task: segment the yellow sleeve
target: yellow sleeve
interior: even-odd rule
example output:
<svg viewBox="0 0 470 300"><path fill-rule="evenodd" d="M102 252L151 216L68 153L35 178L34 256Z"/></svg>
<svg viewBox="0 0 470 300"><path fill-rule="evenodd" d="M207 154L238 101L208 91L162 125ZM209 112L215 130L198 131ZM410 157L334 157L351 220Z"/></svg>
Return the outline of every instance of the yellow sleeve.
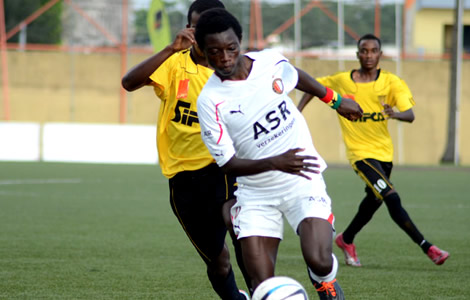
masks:
<svg viewBox="0 0 470 300"><path fill-rule="evenodd" d="M404 111L408 110L414 106L415 104L412 94L404 80L397 78L391 85L391 92L393 96L393 106L396 106L399 111Z"/></svg>
<svg viewBox="0 0 470 300"><path fill-rule="evenodd" d="M331 79L331 76L326 76L322 77L316 78L317 81L324 86L327 87L334 89L334 87L332 85L334 84Z"/></svg>
<svg viewBox="0 0 470 300"><path fill-rule="evenodd" d="M165 60L161 66L150 75L150 79L152 80L155 93L162 100L167 99L168 95L168 90L174 77L174 68L177 63L176 57L178 53L171 55L166 61Z"/></svg>

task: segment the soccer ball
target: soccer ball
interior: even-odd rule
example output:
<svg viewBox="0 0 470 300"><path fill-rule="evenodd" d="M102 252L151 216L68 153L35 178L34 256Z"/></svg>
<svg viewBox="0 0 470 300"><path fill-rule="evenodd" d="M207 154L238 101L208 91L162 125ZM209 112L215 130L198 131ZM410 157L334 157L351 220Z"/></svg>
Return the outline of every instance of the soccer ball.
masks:
<svg viewBox="0 0 470 300"><path fill-rule="evenodd" d="M308 296L305 290L301 284L295 280L289 277L281 276L272 277L262 282L255 290L253 295L252 300L308 300Z"/></svg>

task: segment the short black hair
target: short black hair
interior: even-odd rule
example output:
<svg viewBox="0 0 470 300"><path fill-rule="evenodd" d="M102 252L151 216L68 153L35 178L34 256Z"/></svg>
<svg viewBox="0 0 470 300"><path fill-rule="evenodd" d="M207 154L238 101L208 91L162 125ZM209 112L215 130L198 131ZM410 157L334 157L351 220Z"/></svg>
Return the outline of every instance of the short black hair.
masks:
<svg viewBox="0 0 470 300"><path fill-rule="evenodd" d="M192 2L189 8L187 17L188 23L189 25L191 22L191 17L193 12L200 14L207 10L214 8L225 8L224 4L219 0L194 0L196 1Z"/></svg>
<svg viewBox="0 0 470 300"><path fill-rule="evenodd" d="M375 40L377 41L379 45L379 49L381 49L381 40L377 37L374 35L369 33L364 35L358 40L357 45L357 46L359 50L360 43L364 40Z"/></svg>
<svg viewBox="0 0 470 300"><path fill-rule="evenodd" d="M205 36L209 34L220 33L232 28L241 43L242 37L242 30L241 26L239 22L231 13L224 9L218 8L208 10L201 14L200 18L196 26L195 37L198 45L200 49L204 51L205 45Z"/></svg>

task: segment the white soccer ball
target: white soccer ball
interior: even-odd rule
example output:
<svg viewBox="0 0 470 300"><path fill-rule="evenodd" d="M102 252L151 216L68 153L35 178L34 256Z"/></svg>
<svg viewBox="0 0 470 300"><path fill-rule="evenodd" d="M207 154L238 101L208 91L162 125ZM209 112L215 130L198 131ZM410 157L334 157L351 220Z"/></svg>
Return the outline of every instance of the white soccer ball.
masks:
<svg viewBox="0 0 470 300"><path fill-rule="evenodd" d="M272 277L264 281L256 288L252 297L252 300L308 300L308 295L304 288L300 283L293 279L289 277L281 276Z"/></svg>

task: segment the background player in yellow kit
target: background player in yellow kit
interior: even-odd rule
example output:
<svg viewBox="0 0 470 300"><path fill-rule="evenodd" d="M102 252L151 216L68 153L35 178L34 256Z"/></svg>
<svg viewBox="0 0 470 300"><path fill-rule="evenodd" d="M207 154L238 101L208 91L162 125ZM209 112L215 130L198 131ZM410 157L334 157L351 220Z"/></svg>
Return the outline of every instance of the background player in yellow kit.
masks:
<svg viewBox="0 0 470 300"><path fill-rule="evenodd" d="M188 12L188 26L179 32L173 43L131 69L122 79L122 86L130 92L147 85L154 86L155 94L162 100L158 117L157 142L160 166L164 175L169 178L170 196L170 203L174 213L195 248L207 266L207 274L214 289L221 299L238 300L248 299L248 295L237 288L229 257L229 253L225 240L227 229L222 213L222 206L228 205L227 214L230 207L229 201L234 201L235 177L226 176L217 165L202 141L196 104L200 91L214 71L208 67L205 57L195 47L194 29L201 13L215 7L224 8L223 3L218 0L196 0L191 5ZM244 272L240 254L238 254L240 269ZM234 238L234 246L238 253L239 243ZM252 282L246 279L248 285Z"/></svg>
<svg viewBox="0 0 470 300"><path fill-rule="evenodd" d="M427 241L415 225L402 205L400 197L391 182L390 177L393 165L393 146L387 125L390 119L408 122L413 122L414 116L412 108L415 104L411 93L405 82L392 73L382 70L378 66L382 53L380 39L370 33L359 38L357 56L360 63L360 69L336 74L316 79L322 84L350 98L355 98L364 111L363 117L353 123L338 115L339 121L347 151L347 157L355 171L366 183L366 196L362 201L356 214L344 232L337 236L335 242L344 252L347 264L353 266L361 266L353 241L356 235L371 219L380 206L385 202L390 215L397 225L408 234L411 238L435 264L442 265L450 255ZM311 99L312 95L304 94L298 106L301 111Z"/></svg>

